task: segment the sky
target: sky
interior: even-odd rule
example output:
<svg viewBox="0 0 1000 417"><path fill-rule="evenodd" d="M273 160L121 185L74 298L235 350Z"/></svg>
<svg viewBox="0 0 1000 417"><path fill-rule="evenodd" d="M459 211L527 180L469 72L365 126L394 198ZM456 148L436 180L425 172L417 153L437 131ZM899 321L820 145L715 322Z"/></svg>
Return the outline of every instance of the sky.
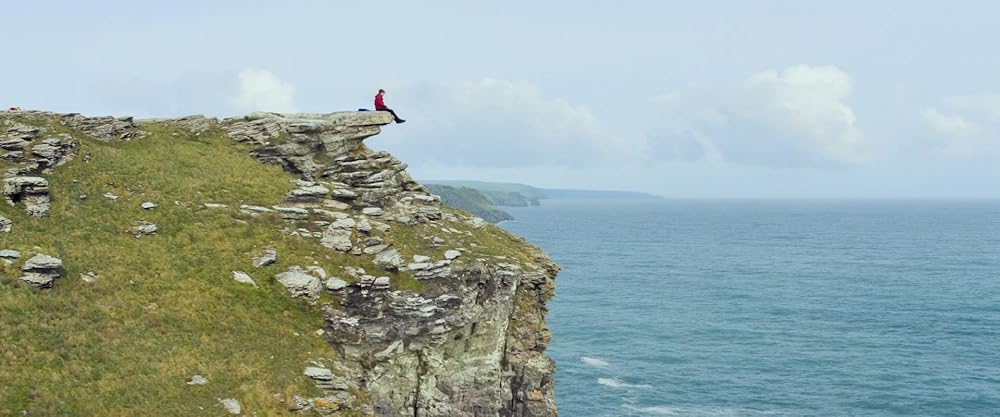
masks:
<svg viewBox="0 0 1000 417"><path fill-rule="evenodd" d="M255 111L326 112L371 108L375 91L385 87L387 101L408 123L387 126L366 144L391 152L407 163L418 179L460 179L521 182L542 187L631 190L683 198L1000 198L1000 55L998 51L1000 3L985 1L615 1L563 0L343 2L339 1L4 1L0 18L0 106L100 115L163 117L197 114L224 117Z"/></svg>

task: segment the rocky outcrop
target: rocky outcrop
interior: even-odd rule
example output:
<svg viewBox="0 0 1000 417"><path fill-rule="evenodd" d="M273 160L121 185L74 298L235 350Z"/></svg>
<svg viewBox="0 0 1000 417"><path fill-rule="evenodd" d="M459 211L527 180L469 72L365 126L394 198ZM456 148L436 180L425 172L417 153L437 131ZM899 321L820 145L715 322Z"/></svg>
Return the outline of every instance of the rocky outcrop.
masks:
<svg viewBox="0 0 1000 417"><path fill-rule="evenodd" d="M31 216L42 217L46 216L49 210L51 201L50 190L48 182L45 178L39 177L17 176L3 178L2 189L0 191L7 203L15 206L22 205L26 213Z"/></svg>
<svg viewBox="0 0 1000 417"><path fill-rule="evenodd" d="M378 416L556 416L552 360L543 354L551 336L545 326L546 302L552 296L557 268L540 250L533 254L535 262L520 265L472 255L461 265L452 265L463 253L448 249L442 260L418 255L408 264L398 249L374 234L389 229L392 224L448 224L461 221L476 227L486 226L482 219L460 217L442 212L439 199L407 174L406 165L387 153L370 151L362 142L392 120L384 113L345 112L320 115L259 113L221 123L232 139L256 145L250 155L265 163L278 164L303 179L287 197L288 205L305 209L309 216L319 216L320 230L311 229L304 218L285 217L298 225L288 233L316 238L332 250L371 257L377 266L387 272L404 271L423 281L427 288L420 292L391 290L390 277L373 275L353 267L344 271L355 280L352 285L338 278L329 280L324 289L339 296L340 304L323 306L327 321L326 338L341 352L340 371L349 377L341 387L357 387L369 401L365 409ZM290 271L278 278L295 295L312 299L320 280L302 272ZM311 378L325 378L327 373L312 369ZM338 390L340 401L350 397L347 390ZM440 237L426 236L438 244L445 244ZM300 406L308 409L310 399Z"/></svg>

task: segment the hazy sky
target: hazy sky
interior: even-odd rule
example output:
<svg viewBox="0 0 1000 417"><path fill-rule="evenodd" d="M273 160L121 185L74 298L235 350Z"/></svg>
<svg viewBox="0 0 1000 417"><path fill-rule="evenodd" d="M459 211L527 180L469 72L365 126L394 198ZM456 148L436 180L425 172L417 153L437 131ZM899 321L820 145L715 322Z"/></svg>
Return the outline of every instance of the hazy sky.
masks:
<svg viewBox="0 0 1000 417"><path fill-rule="evenodd" d="M174 116L197 113L224 117L256 110L325 112L369 107L377 88L388 89L387 102L409 122L388 128L367 143L400 156L418 178L518 181L540 186L640 190L676 197L1000 197L1000 6L992 1L586 1L171 1L3 1L0 17L0 105L97 115Z"/></svg>

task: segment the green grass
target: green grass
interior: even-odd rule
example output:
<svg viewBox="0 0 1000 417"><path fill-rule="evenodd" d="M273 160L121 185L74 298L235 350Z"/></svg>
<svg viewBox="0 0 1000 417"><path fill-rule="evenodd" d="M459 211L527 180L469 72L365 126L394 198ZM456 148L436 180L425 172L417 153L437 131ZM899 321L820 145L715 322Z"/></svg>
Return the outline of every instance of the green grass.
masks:
<svg viewBox="0 0 1000 417"><path fill-rule="evenodd" d="M290 393L306 395L319 393L300 374L310 359L334 357L333 349L314 332L324 324L315 307L289 298L271 276L290 265L319 263L332 273L359 260L324 249L314 240L282 235L278 220L271 218L238 218L239 203L277 204L292 186L293 177L272 166L261 165L247 156L246 149L217 133L192 137L163 126L149 126L154 135L135 142L106 144L84 139L80 155L90 154L91 162L73 161L48 176L56 197L49 218L35 219L4 203L0 211L15 222L14 232L0 237L0 247L20 250L26 258L40 252L62 258L67 273L49 290L37 290L19 282L15 268L5 267L0 287L0 415L17 414L26 409L33 415L188 415L217 414L216 398L238 397L247 410L267 415L284 409L272 395ZM267 247L278 248L279 263L254 271L249 260ZM159 224L159 234L137 239L126 232L139 219ZM232 280L232 270L248 271L262 288L258 290ZM211 380L207 386L187 386L183 382L196 372ZM100 277L93 285L79 280L79 273L93 271ZM215 210L200 208L203 202L229 204L230 209ZM160 205L150 212L138 208L144 200ZM116 202L101 196L108 191L121 196Z"/></svg>
<svg viewBox="0 0 1000 417"><path fill-rule="evenodd" d="M217 398L239 398L246 416L288 415L283 401L293 395L314 396L321 394L301 373L312 360L336 360L333 348L314 332L324 325L318 305L334 299L325 294L316 305L290 298L272 277L292 265L320 265L334 276L343 276L343 266L361 266L374 275L381 275L369 256L360 257L327 250L315 239L282 234L283 221L273 216L248 217L239 213L239 204L279 205L296 178L277 167L261 164L248 156L249 148L213 131L196 136L162 122L144 125L150 136L130 142L103 143L83 138L78 158L47 176L55 198L48 218L27 218L22 209L0 202L0 213L14 221L14 232L0 235L0 248L22 251L21 262L0 268L0 416L21 414L23 409L33 416L222 415ZM531 262L531 252L523 241L491 225L478 229L464 223L446 224L463 232L451 235L430 224L406 226L393 223L388 233L377 233L410 260L415 253L443 260L444 250L463 246L479 256L506 256L513 262ZM38 290L18 280L20 263L38 252L62 258L66 271L51 289ZM20 121L46 127L48 132L85 136L46 117L32 115ZM390 274L395 289L422 291L426 286L407 273ZM278 249L278 263L254 270L250 259L270 247ZM127 232L139 220L158 224L158 234L137 239ZM259 289L232 280L232 270L246 271L258 282ZM194 373L209 378L208 386L189 386L184 383ZM84 283L79 277L84 271L98 274L97 283ZM437 248L431 246L428 236L441 236L448 244ZM204 209L203 203L227 204L227 209ZM147 212L139 207L146 200L159 206ZM115 202L102 196L108 191L120 197ZM464 256L456 264L470 261Z"/></svg>

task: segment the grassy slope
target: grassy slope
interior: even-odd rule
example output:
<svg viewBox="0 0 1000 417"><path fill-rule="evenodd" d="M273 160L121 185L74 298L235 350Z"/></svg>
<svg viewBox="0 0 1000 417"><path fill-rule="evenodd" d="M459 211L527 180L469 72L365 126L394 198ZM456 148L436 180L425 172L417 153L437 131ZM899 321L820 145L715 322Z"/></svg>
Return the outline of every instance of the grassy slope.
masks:
<svg viewBox="0 0 1000 417"><path fill-rule="evenodd" d="M335 276L348 264L376 271L365 258L341 254L322 248L316 240L284 235L279 218L240 216L239 203L270 205L279 203L295 179L274 166L265 166L248 157L246 148L215 132L195 137L161 124L145 126L153 135L130 143L102 143L83 139L79 158L47 175L56 196L48 219L27 218L20 209L0 202L0 213L14 221L14 232L0 235L0 249L19 249L25 258L40 252L62 258L67 270L52 289L37 290L19 282L16 265L0 269L0 415L20 414L23 409L36 416L222 415L216 399L234 397L242 402L245 415L287 415L281 398L321 394L300 373L312 360L333 358L336 352L314 332L324 324L316 307L288 297L272 277L291 265L319 264ZM384 236L408 257L416 253L440 258L446 248L465 247L482 256L502 256L522 262L531 260L522 241L491 225L477 230L462 222L447 225L462 232L449 234L434 225L395 226ZM267 247L278 248L279 263L256 271L249 260ZM159 234L137 239L126 232L139 219L159 224ZM405 274L393 274L393 287L420 291L423 285ZM262 288L256 289L232 280L233 269L250 273ZM206 386L188 386L183 383L196 372L210 380ZM440 236L449 241L447 247L430 248L428 236ZM79 274L90 271L100 276L94 285L80 281ZM230 209L206 209L200 205L206 202L228 204ZM138 208L144 200L160 205L150 212ZM79 133L46 123L49 132L64 131L82 137ZM108 191L121 197L115 202L101 196Z"/></svg>
<svg viewBox="0 0 1000 417"><path fill-rule="evenodd" d="M30 219L6 204L0 210L15 221L15 232L0 238L0 247L21 250L25 257L41 252L63 258L68 273L50 290L38 291L16 282L17 272L8 267L0 289L0 365L0 415L29 409L32 415L201 415L199 407L217 409L216 398L239 397L248 409L275 409L272 394L286 392L304 394L319 393L299 375L310 358L332 357L335 352L313 332L323 324L320 316L304 303L288 299L270 277L288 265L318 262L331 271L337 262L317 242L281 235L274 219L253 219L244 224L233 219L241 201L259 204L278 203L291 186L292 176L248 158L245 149L220 135L171 136L169 130L159 129L155 135L137 142L106 144L84 140L81 153L94 156L91 162L74 161L48 177L56 196L49 219ZM252 271L250 258L271 245L279 250L279 264ZM126 233L132 222L145 219L161 226L158 235L137 239ZM259 290L232 281L231 270L248 270L263 288ZM207 386L186 386L184 381L197 372L211 380ZM77 277L87 270L99 274L98 283L88 285ZM203 201L230 204L228 211L199 208ZM149 212L138 208L143 201L153 201L161 206ZM115 202L101 196L109 191L122 197Z"/></svg>

